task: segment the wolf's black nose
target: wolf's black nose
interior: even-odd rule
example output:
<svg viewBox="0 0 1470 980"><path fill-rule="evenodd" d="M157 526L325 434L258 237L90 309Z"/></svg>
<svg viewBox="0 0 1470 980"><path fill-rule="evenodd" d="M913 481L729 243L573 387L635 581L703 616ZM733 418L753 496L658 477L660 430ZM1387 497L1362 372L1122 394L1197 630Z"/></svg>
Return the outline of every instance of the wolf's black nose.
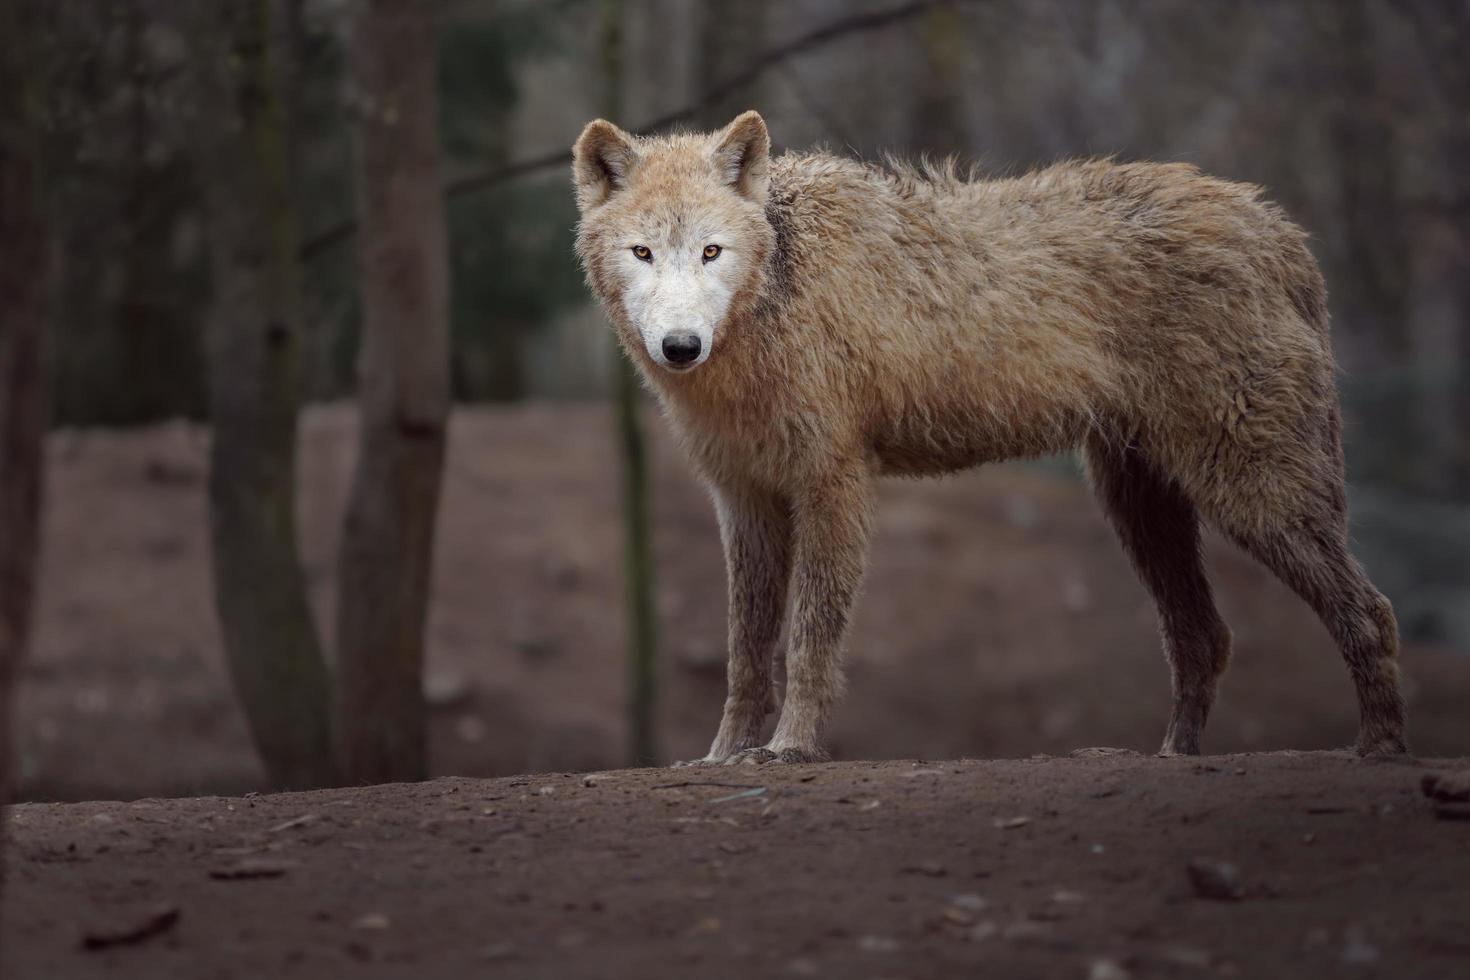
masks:
<svg viewBox="0 0 1470 980"><path fill-rule="evenodd" d="M701 339L693 333L675 333L665 336L662 342L662 351L667 360L674 364L688 364L697 359L701 351Z"/></svg>

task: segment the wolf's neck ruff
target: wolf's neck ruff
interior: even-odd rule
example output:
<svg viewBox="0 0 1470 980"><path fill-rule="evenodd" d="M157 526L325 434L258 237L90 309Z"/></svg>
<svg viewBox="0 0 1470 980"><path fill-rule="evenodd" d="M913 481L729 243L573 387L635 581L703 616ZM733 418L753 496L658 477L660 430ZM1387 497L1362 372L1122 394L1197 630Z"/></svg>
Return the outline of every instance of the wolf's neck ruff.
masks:
<svg viewBox="0 0 1470 980"><path fill-rule="evenodd" d="M795 245L791 226L792 208L796 198L796 192L774 187L765 209L765 218L774 232L774 243L765 260L763 281L752 314L757 320L769 320L778 317L790 298L793 287L792 270L794 259L792 252Z"/></svg>

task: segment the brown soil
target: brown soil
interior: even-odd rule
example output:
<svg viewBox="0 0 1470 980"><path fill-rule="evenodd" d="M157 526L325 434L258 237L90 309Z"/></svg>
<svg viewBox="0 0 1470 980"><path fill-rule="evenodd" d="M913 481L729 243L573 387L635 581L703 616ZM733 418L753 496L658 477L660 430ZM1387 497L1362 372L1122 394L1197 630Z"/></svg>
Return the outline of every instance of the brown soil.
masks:
<svg viewBox="0 0 1470 980"><path fill-rule="evenodd" d="M12 874L4 911L4 954L13 977L518 977L1092 977L1463 977L1470 968L1470 822L1440 817L1419 791L1429 763L1364 761L1336 753L1221 756L1191 760L1094 753L1078 757L1004 761L840 763L821 766L658 770L433 782L273 796L18 806L11 810ZM1470 759L1435 763L1435 768L1470 775Z"/></svg>
<svg viewBox="0 0 1470 980"><path fill-rule="evenodd" d="M839 759L1016 757L1101 743L1151 751L1161 738L1169 694L1151 607L1084 485L1061 467L998 466L943 481L889 483L884 489L872 572L851 640L850 694L837 716L832 748ZM204 492L207 435L196 427L177 424L130 432L67 432L53 438L38 640L20 687L22 797L31 799L128 798L266 789L224 670L210 592ZM430 630L434 773L475 776L625 765L616 468L605 407L535 405L459 411L454 421ZM1237 652L1205 741L1212 751L1331 748L1350 743L1355 724L1351 684L1323 629L1303 604L1235 550L1212 540L1209 557ZM711 509L653 420L654 514L664 661L661 715L665 761L704 753L723 697L724 573ZM303 424L301 520L304 558L320 622L329 626L336 534L354 445L353 412L334 405L308 413ZM1470 658L1412 646L1404 654L1415 749L1426 756L1470 753Z"/></svg>

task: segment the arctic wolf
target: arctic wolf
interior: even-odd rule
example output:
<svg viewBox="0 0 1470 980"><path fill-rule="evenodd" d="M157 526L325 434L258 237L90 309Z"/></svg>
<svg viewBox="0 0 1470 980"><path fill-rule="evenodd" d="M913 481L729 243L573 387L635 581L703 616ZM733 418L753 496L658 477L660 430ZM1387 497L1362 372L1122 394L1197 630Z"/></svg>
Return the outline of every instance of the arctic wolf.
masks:
<svg viewBox="0 0 1470 980"><path fill-rule="evenodd" d="M1261 561L1314 608L1332 634L1353 677L1360 711L1359 753L1403 752L1405 735L1394 613L1348 550L1340 428L1323 281L1300 231L1251 186L1208 178L1191 166L1093 161L1063 163L1007 180L971 180L947 168L878 167L821 153L770 157L767 127L749 111L717 133L639 139L600 119L587 126L574 147L573 178L581 215L576 246L588 279L714 498L727 560L729 607L728 698L706 762L820 761L824 725L841 691L841 648L865 566L877 476L941 474L995 460L1080 449L1102 505L1156 605L1174 684L1163 754L1194 754L1232 644L1200 560L1200 522L1207 521ZM770 741L761 736L773 700L772 657L789 606L785 699Z"/></svg>

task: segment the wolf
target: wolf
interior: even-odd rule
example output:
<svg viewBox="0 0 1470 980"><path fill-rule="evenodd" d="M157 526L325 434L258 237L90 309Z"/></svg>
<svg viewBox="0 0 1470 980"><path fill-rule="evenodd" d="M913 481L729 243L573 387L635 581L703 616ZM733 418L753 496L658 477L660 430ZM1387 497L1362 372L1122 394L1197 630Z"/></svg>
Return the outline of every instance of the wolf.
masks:
<svg viewBox="0 0 1470 980"><path fill-rule="evenodd" d="M1173 690L1161 755L1195 754L1232 645L1201 561L1201 521L1209 523L1271 570L1314 609L1334 638L1354 681L1361 722L1355 748L1362 754L1406 752L1395 614L1349 551L1339 413L1324 282L1300 230L1254 186L1215 179L1186 164L1068 161L1005 179L978 179L951 166L873 165L820 152L771 155L768 128L758 112L745 112L719 132L638 138L601 119L588 124L574 145L572 176L580 214L575 247L590 285L713 498L726 558L729 603L728 694L716 736L702 764L824 761L823 731L842 690L841 649L866 565L877 477L938 475L992 461L1080 450L1092 486L1157 611ZM771 738L761 738L774 698L773 661L789 606L785 693Z"/></svg>

